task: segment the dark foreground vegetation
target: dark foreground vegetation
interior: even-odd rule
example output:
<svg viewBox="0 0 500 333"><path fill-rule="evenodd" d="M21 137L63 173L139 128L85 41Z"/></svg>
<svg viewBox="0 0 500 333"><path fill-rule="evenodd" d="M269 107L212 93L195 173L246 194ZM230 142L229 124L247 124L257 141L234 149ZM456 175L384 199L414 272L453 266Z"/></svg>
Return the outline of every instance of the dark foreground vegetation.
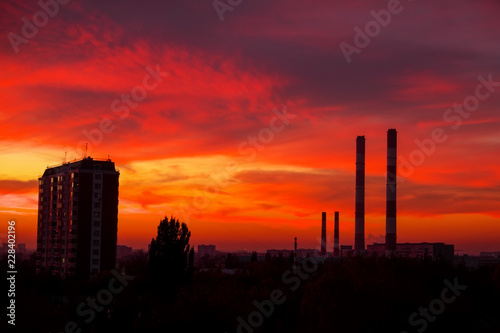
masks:
<svg viewBox="0 0 500 333"><path fill-rule="evenodd" d="M64 280L54 276L34 274L34 257L19 264L16 285L16 327L19 332L153 332L387 332L500 332L500 266L471 270L442 263L424 260L371 258L351 258L340 261L327 260L321 264L308 259L294 270L289 258L269 258L244 265L232 276L217 269L200 271L196 268L180 280L151 278L147 255L143 253L127 258L116 271L125 272L127 279L124 287L112 272L104 272L88 281L71 278ZM111 279L115 282L111 286L116 293L109 292ZM7 270L4 259L1 264L3 272ZM455 287L452 292L446 281ZM105 305L91 299L100 299ZM3 290L8 290L5 280Z"/></svg>

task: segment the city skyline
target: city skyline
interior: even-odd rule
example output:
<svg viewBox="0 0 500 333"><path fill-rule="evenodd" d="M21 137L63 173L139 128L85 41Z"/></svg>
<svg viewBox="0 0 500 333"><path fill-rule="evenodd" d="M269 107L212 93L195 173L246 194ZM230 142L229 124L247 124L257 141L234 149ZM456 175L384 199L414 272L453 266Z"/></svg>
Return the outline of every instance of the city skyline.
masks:
<svg viewBox="0 0 500 333"><path fill-rule="evenodd" d="M500 74L498 70L499 45L497 41L499 3L492 2L458 3L447 0L441 6L417 1L403 1L393 9L388 1L337 3L319 1L314 6L298 1L276 4L245 2L229 11L215 10L212 0L202 4L178 3L147 5L126 1L122 5L104 4L96 1L59 3L45 23L30 29L35 14L45 10L35 1L21 4L9 1L2 3L2 83L0 191L0 220L16 220L19 242L35 249L37 236L38 179L46 167L87 157L112 159L121 173L118 215L118 243L146 249L161 219L172 215L190 226L192 244L212 244L229 251L292 248L295 236L303 248L319 248L322 212L327 212L327 251L332 251L334 211L340 212L340 245L355 245L355 136L366 136L365 245L386 242L386 130L393 127L398 130L397 243L445 242L466 253L477 254L481 251L499 251L500 217L500 131Z"/></svg>
<svg viewBox="0 0 500 333"><path fill-rule="evenodd" d="M71 182L73 182L72 176L76 176L78 175L73 173L87 164L87 167L83 167L83 170L88 169L90 164L98 164L99 168L101 164L111 163L114 164L110 159L100 161L96 159L95 163L92 157L84 155L81 159L72 161L65 161L61 164L49 167L48 166L43 176L39 179L40 183L40 189L45 188L49 193L48 183L51 188L54 180L58 183L63 184L63 177L65 182L63 188L72 191ZM362 165L362 169L356 171L358 174L361 180L356 179L356 190L362 187L363 191L359 194L356 192L355 198L357 203L359 197L362 203L362 207L359 214L363 224L359 232L359 236L362 240L362 244L358 245L359 249L356 249L356 240L358 236L357 232L351 243L348 242L340 243L344 246L352 246L353 243L355 253L364 255L367 251L369 246L373 247L379 245L386 246L382 243L375 241L371 244L365 244L364 221L365 216L364 207L365 193L364 195L365 175L365 140L366 140L365 136L358 136L356 140L356 168L358 168L358 164ZM330 227L327 227L329 219L328 220L329 212L322 212L321 223L321 236L316 239L321 241L315 247L319 249L319 253L323 256L327 254L335 256L335 251L332 242L331 236L332 232ZM389 129L387 132L387 174L394 175L394 169L388 169L392 166L394 166L394 161L392 161L396 155L396 151L390 149L396 146L397 142L397 138L396 137L397 133L396 129ZM387 178L387 191L386 195L387 205L389 205L389 202L394 200L395 192L395 184L391 184L390 180L394 181L395 178L392 176ZM392 207L393 211L386 210L386 219L389 217L396 217L396 205L395 201L391 205L386 207ZM240 251L251 252L255 250L263 251L263 248L250 248L248 249L239 248L226 251L231 252L236 252ZM430 244L435 243L442 243L438 241L428 242L424 239L424 240L409 242L416 244L426 243ZM389 220L386 220L386 232L390 232L391 228L396 228L390 226ZM44 197L47 200L47 194L44 194L44 190L40 190L40 198ZM40 207L45 206L43 199L39 199L39 203ZM398 246L410 243L406 240L404 243L398 242ZM42 210L39 210L39 216L45 216L45 215ZM58 215L58 219L62 219L62 213ZM91 189L93 183L89 183L87 184ZM92 168L90 168L91 172L95 173L96 171ZM41 232L40 223L37 232ZM306 239L306 244L311 244ZM58 200L57 202L61 202L63 206L62 200ZM264 249L269 252L270 248ZM394 243L396 238L394 233ZM68 178L69 183L68 184L66 178ZM356 203L354 207L358 207ZM296 237L294 241L298 241ZM50 247L54 247L53 243ZM457 250L462 252L465 250ZM393 254L399 255L394 252ZM337 215L339 212L335 212ZM40 217L39 221L42 221ZM386 238L389 234L384 237ZM67 195L69 196L69 191ZM390 255L389 252L386 253Z"/></svg>

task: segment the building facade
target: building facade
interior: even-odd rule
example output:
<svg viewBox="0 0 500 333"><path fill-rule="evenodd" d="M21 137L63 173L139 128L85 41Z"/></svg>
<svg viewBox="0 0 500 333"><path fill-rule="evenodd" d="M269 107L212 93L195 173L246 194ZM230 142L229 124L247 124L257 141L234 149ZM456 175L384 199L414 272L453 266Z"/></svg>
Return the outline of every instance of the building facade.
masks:
<svg viewBox="0 0 500 333"><path fill-rule="evenodd" d="M116 251L118 260L125 258L131 255L132 255L133 251L132 247L130 247L123 245L117 245L117 249Z"/></svg>
<svg viewBox="0 0 500 333"><path fill-rule="evenodd" d="M39 197L36 268L37 272L47 272L64 277L70 275L91 276L101 271L115 268L117 238L119 173L115 168L115 164L110 160L95 160L88 157L80 160L45 169L43 176L39 178Z"/></svg>
<svg viewBox="0 0 500 333"><path fill-rule="evenodd" d="M425 242L421 243L400 243L396 244L396 256L415 258L424 258L428 257L434 259L444 259L450 262L453 262L454 254L454 245L450 245L442 243L428 243ZM385 249L385 244L381 243L375 243L367 246L368 254L371 254L379 256L386 254Z"/></svg>
<svg viewBox="0 0 500 333"><path fill-rule="evenodd" d="M201 258L205 257L206 255L210 259L214 258L216 253L216 246L214 245L198 245L198 257Z"/></svg>

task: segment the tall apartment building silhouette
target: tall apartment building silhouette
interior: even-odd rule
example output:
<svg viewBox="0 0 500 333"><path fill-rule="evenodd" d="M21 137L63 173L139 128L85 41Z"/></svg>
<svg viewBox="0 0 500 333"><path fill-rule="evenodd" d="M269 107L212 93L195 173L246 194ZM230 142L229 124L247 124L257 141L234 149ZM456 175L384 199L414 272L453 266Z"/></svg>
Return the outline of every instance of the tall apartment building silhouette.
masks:
<svg viewBox="0 0 500 333"><path fill-rule="evenodd" d="M40 272L44 271L65 277L70 275L91 276L101 271L115 268L116 258L119 172L115 168L115 164L110 160L96 160L88 157L83 159L53 167L48 167L39 179L39 198L37 240L36 271Z"/></svg>

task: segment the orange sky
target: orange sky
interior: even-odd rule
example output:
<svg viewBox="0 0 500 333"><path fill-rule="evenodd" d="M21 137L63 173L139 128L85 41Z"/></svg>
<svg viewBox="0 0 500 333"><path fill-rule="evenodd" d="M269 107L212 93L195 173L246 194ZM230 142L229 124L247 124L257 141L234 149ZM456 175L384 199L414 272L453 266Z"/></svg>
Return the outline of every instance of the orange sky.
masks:
<svg viewBox="0 0 500 333"><path fill-rule="evenodd" d="M399 137L398 242L447 242L466 252L499 251L500 221L500 83L477 88L483 80L499 81L498 2L480 1L463 4L445 0L448 5L419 2L409 4L348 64L338 45L342 42L354 44L354 26L362 27L373 18L369 11L386 9L386 1L318 2L311 4L300 1L247 2L226 13L222 23L209 0L201 6L187 3L143 4L127 1L115 5L93 1L63 5L27 43L19 44L17 54L8 36L11 32L22 37L23 17L30 19L41 9L36 1L2 3L0 101L0 221L17 220L19 243L36 246L37 179L48 165L60 164L66 153L68 161L81 156L85 141L91 157L106 158L109 154L121 172L118 243L142 248L147 246L163 216L172 214L189 224L193 244L216 244L218 249L264 250L270 248L292 248L295 235L301 248L318 248L322 210L329 212L329 239L333 232L333 211L341 211L340 244L353 245L354 233L355 137L366 135L366 243L385 241L385 195L386 129L397 128ZM479 90L483 97L472 112L446 111L454 105L467 103ZM275 120L276 112L294 115L285 121ZM440 142L428 145L435 131L441 131ZM150 71L161 72L155 80ZM252 137L259 141L253 149Z"/></svg>

